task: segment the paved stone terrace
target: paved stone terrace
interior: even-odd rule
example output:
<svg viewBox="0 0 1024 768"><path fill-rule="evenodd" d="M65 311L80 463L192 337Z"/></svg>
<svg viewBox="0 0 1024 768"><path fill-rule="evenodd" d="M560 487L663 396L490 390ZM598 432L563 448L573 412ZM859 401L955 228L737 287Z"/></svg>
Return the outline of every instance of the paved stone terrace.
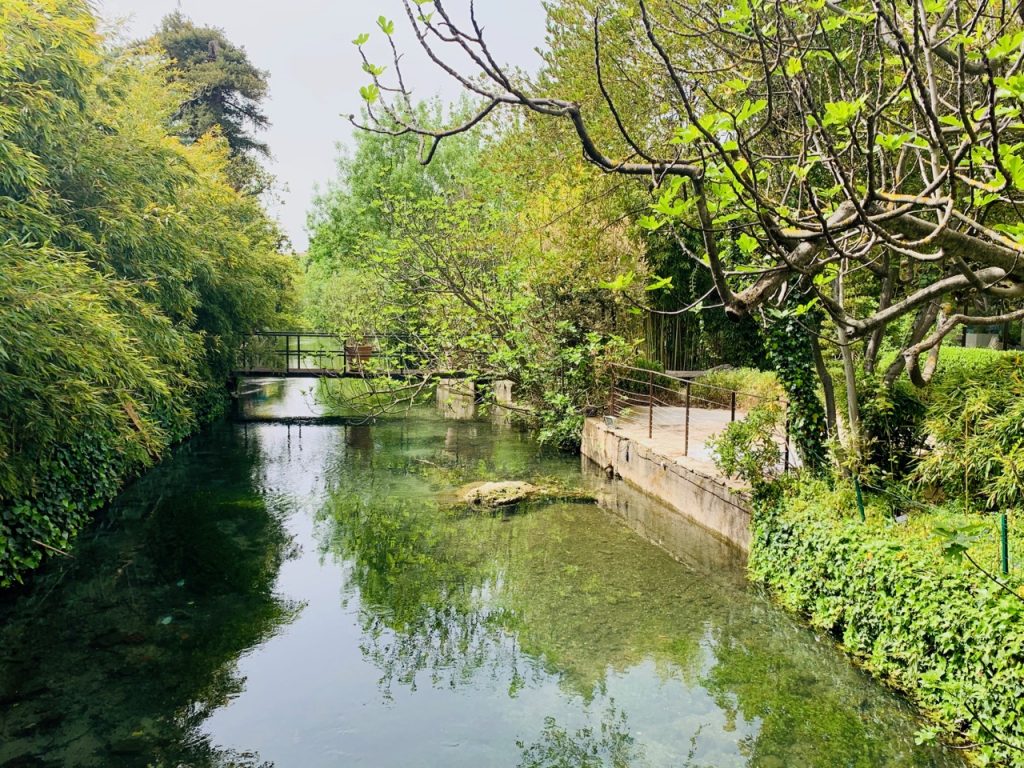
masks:
<svg viewBox="0 0 1024 768"><path fill-rule="evenodd" d="M743 490L742 483L724 477L713 461L707 444L709 440L727 427L731 419L731 412L726 409L690 408L689 451L685 451L685 417L686 411L685 407L655 406L653 410L653 437L648 437L648 408L644 406L633 406L628 417L617 417L610 426L613 432L653 451L666 459L713 478L737 490ZM796 466L798 462L795 447L790 441L790 466ZM775 439L781 449L785 444L785 438L781 428ZM745 411L737 410L736 419L742 419L747 415Z"/></svg>

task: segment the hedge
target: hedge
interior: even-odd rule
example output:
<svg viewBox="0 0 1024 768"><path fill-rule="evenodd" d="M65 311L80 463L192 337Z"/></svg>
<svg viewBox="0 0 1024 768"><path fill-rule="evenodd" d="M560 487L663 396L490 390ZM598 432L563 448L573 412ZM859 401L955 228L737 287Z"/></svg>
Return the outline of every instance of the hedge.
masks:
<svg viewBox="0 0 1024 768"><path fill-rule="evenodd" d="M981 765L1024 767L1024 607L1022 579L1011 576L1008 584L1018 595L993 583L972 565L944 559L937 544L926 537L929 517L903 527L872 514L866 523L858 518L851 491L830 491L823 483L805 483L780 501L761 504L755 516L749 567L752 578L765 584L783 605L806 616L814 626L830 633L870 671L911 696L934 724L921 730L922 740L943 732L946 739L959 745L975 746L970 755ZM979 562L987 564L993 552L987 551Z"/></svg>

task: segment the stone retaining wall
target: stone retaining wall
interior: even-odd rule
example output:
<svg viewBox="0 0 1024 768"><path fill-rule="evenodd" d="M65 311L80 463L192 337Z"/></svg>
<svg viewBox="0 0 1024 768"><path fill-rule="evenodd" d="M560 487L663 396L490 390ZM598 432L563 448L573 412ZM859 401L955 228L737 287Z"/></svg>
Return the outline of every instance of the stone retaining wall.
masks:
<svg viewBox="0 0 1024 768"><path fill-rule="evenodd" d="M750 526L751 516L749 499L723 480L686 466L685 459L674 460L660 455L650 448L619 434L598 418L589 418L585 421L581 449L582 454L603 469L610 472L716 534L745 552L749 551L751 536Z"/></svg>

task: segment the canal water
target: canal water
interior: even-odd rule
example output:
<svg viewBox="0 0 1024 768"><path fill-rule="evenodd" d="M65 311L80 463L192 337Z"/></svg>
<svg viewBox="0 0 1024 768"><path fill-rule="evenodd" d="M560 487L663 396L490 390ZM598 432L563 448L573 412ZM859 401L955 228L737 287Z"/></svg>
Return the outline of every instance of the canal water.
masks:
<svg viewBox="0 0 1024 768"><path fill-rule="evenodd" d="M427 410L370 424L222 423L193 440L124 492L75 548L74 559L54 560L28 590L0 597L0 766L402 767L657 768L955 766L957 757L913 742L920 724L913 711L748 585L736 553L697 527L666 527L659 507L628 489L581 474L578 459L541 451L526 435L479 421L448 422ZM604 505L551 504L507 516L470 514L443 503L445 493L466 482L498 478L600 484ZM259 417L308 415L307 382L276 382L249 393L246 414ZM649 543L637 530L662 539L662 547Z"/></svg>

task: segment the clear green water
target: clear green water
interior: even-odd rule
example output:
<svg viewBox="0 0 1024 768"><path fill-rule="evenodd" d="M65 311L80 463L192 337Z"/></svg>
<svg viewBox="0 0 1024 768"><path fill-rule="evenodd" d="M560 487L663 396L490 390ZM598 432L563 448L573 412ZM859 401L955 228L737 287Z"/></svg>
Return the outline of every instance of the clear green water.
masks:
<svg viewBox="0 0 1024 768"><path fill-rule="evenodd" d="M76 548L74 560L55 561L28 591L0 600L0 766L438 766L652 767L959 766L955 756L914 744L915 716L907 706L851 666L830 644L804 629L747 585L735 553L697 528L669 526L654 503L605 482L606 506L549 505L508 517L458 515L437 505L437 494L472 479L556 477L579 483L603 483L580 474L578 460L541 453L527 437L481 422L445 422L426 412L370 426L221 425L191 442L125 492ZM273 388L251 397L252 414L303 414L306 383ZM636 534L660 538L673 557Z"/></svg>

